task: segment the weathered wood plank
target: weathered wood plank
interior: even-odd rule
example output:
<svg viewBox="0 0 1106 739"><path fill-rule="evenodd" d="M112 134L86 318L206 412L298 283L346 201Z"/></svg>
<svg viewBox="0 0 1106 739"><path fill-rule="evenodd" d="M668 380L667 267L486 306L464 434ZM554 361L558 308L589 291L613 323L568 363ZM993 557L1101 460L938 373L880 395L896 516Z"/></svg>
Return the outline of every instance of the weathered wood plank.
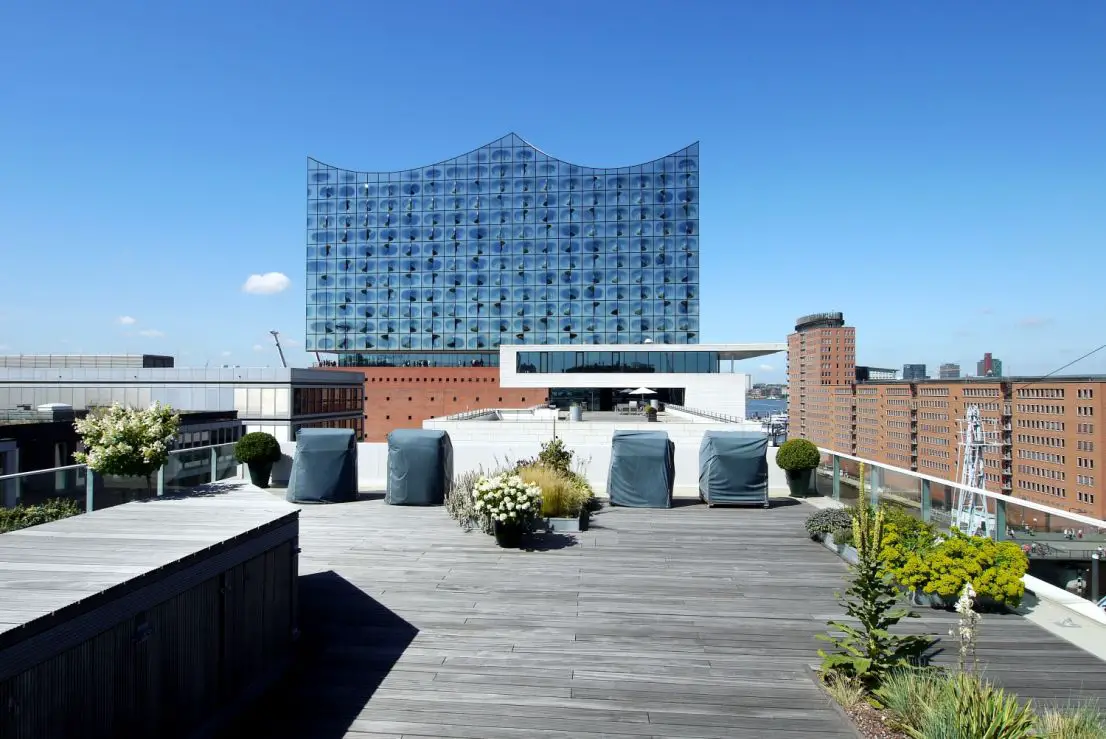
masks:
<svg viewBox="0 0 1106 739"><path fill-rule="evenodd" d="M607 509L596 516L591 532L536 542L536 551L502 551L482 533L463 533L441 508L403 508L370 502L301 508L302 623L310 649L298 677L259 711L250 727L271 736L385 736L490 739L593 739L597 737L779 738L855 736L809 677L826 620L843 616L833 594L844 587L845 564L806 537L801 524L810 508L785 502L769 510L683 506L668 510ZM979 652L990 677L1036 699L1106 698L1106 671L1097 659L1016 616L985 616ZM946 635L955 616L927 609L907 629ZM956 661L947 644L938 661Z"/></svg>

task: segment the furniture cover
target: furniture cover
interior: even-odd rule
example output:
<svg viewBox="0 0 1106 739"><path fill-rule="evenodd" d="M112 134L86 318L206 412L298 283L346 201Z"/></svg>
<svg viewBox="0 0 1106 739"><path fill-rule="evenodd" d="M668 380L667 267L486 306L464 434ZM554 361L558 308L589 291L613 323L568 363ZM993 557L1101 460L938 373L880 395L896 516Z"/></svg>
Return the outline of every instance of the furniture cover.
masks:
<svg viewBox="0 0 1106 739"><path fill-rule="evenodd" d="M286 499L290 502L317 502L324 503L347 502L356 500L358 483L357 466L357 448L353 429L337 429L309 428L299 430L297 434L297 445L287 489Z"/></svg>
<svg viewBox="0 0 1106 739"><path fill-rule="evenodd" d="M453 455L450 437L444 430L424 429L397 429L388 434L388 453L386 503L394 505L439 505L444 503L452 482L453 472Z"/></svg>
<svg viewBox="0 0 1106 739"><path fill-rule="evenodd" d="M768 464L767 460L768 438L766 434L755 432L739 432L711 430L704 434L699 451L699 498L710 504L749 504L768 505Z"/></svg>
<svg viewBox="0 0 1106 739"><path fill-rule="evenodd" d="M611 461L607 486L611 505L647 508L671 508L675 474L674 457L675 448L665 431L615 430L612 440Z"/></svg>

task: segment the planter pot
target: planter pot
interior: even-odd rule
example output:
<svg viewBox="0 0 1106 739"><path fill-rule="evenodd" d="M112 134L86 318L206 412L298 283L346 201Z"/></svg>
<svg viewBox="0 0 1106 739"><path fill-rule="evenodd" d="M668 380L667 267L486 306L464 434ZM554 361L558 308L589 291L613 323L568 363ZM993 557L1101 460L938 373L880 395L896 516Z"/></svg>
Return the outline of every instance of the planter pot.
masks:
<svg viewBox="0 0 1106 739"><path fill-rule="evenodd" d="M582 410L580 406L571 406L569 412L569 421L574 422L578 422L582 421Z"/></svg>
<svg viewBox="0 0 1106 739"><path fill-rule="evenodd" d="M812 468L802 470L786 470L785 474L791 496L794 497L807 497L813 472Z"/></svg>
<svg viewBox="0 0 1106 739"><path fill-rule="evenodd" d="M561 533L578 533L588 530L589 515L586 509L581 511L579 515L574 517L551 517L546 519L546 530L550 532Z"/></svg>
<svg viewBox="0 0 1106 739"><path fill-rule="evenodd" d="M521 524L514 522L502 522L496 521L494 524L494 534L497 545L502 548L510 548L515 549L520 548L523 531Z"/></svg>
<svg viewBox="0 0 1106 739"><path fill-rule="evenodd" d="M653 423L657 422L657 414L646 414L646 421L649 422Z"/></svg>
<svg viewBox="0 0 1106 739"><path fill-rule="evenodd" d="M251 484L260 488L268 488L273 464L272 462L256 462L248 464L249 473Z"/></svg>

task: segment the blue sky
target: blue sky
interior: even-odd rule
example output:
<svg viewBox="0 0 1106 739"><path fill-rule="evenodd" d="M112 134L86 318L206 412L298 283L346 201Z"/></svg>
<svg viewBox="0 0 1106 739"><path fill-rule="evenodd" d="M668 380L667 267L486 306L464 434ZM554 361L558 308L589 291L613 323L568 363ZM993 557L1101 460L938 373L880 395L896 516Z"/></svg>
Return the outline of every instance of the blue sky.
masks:
<svg viewBox="0 0 1106 739"><path fill-rule="evenodd" d="M422 1L415 3L329 2L73 2L9 0L0 5L0 110L0 344L5 352L151 352L176 354L181 365L277 364L268 330L280 329L295 363L304 364L305 157L351 168L385 170L422 165L460 153L514 131L554 156L583 164L618 166L649 160L697 140L701 141L702 339L708 342L784 340L798 314L840 309L857 329L859 363L881 366L956 361L968 366L989 350L1017 374L1048 372L1105 341L1101 320L1106 304L1106 4L1097 2L761 3ZM266 296L242 291L250 274L287 274L289 288ZM783 378L784 357L749 364L758 381ZM1106 350L1069 371L1106 373Z"/></svg>

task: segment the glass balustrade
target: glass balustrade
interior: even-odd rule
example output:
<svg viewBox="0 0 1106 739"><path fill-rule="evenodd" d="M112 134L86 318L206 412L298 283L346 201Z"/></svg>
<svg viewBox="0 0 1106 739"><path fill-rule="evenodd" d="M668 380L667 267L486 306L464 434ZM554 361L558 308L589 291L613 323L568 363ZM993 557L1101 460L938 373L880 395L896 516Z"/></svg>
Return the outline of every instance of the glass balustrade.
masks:
<svg viewBox="0 0 1106 739"><path fill-rule="evenodd" d="M0 477L0 507L9 508L21 505L26 506L39 505L54 499L64 499L78 502L83 509L85 503L87 470L83 465L66 467Z"/></svg>
<svg viewBox="0 0 1106 739"><path fill-rule="evenodd" d="M130 477L90 473L84 464L25 473L0 475L0 507L6 507L38 505L48 500L62 498L78 502L82 508L97 510L139 500L145 500L161 495L192 494L198 488L211 483L238 477L239 467L234 454L234 443L171 451L166 466L148 478Z"/></svg>

